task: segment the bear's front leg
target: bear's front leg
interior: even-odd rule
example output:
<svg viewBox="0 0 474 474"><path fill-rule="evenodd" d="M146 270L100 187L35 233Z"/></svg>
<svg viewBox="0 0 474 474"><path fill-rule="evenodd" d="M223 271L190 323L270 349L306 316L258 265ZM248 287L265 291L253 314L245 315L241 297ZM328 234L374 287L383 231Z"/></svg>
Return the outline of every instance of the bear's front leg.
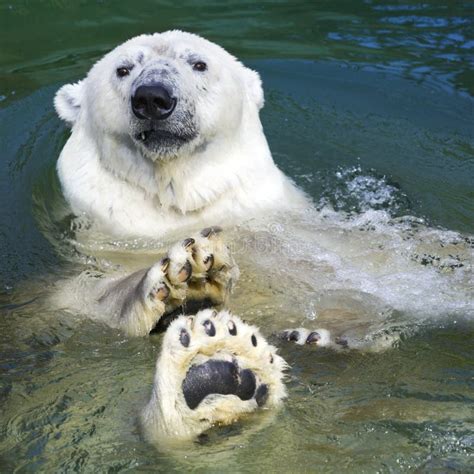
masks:
<svg viewBox="0 0 474 474"><path fill-rule="evenodd" d="M97 310L101 313L102 318L111 326L121 329L128 335L135 336L143 336L149 334L158 321L166 311L166 300L170 297L171 288L166 273L169 266L169 258L164 258L148 269L140 270L124 278L111 282L107 282L97 302L98 304Z"/></svg>
<svg viewBox="0 0 474 474"><path fill-rule="evenodd" d="M182 316L171 323L164 337L161 353L158 359L151 399L143 411L141 419L143 430L148 440L155 443L165 443L176 440L192 439L214 425L228 424L262 407L277 407L287 394L282 380L286 363L276 352L275 348L267 343L256 327L247 324L227 311L218 312L208 308L190 317Z"/></svg>
<svg viewBox="0 0 474 474"><path fill-rule="evenodd" d="M234 282L239 277L239 271L228 249L219 236L221 230L216 227L205 229L197 234L173 245L164 258L148 269L143 269L121 279L100 283L97 311L102 315L102 319L112 326L117 327L132 336L145 336L160 322L163 315L171 313L178 308L189 309L194 305L218 306L225 302Z"/></svg>

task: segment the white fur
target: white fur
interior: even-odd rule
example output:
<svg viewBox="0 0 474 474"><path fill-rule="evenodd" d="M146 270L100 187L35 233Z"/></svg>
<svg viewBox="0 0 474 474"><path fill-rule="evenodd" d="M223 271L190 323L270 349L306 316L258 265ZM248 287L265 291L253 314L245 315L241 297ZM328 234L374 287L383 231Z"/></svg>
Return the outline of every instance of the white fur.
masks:
<svg viewBox="0 0 474 474"><path fill-rule="evenodd" d="M176 31L159 34L139 36L114 49L95 65L84 80L76 84L64 86L57 94L55 104L58 115L72 125L72 133L59 158L57 168L64 194L76 215L87 215L99 230L118 236L144 236L159 237L177 229L238 222L270 209L302 208L307 205L306 196L274 165L258 114L265 103L259 74L246 68L222 48L195 35ZM154 441L191 438L216 423L229 423L242 415L258 409L255 399L244 401L235 395L214 395L206 397L196 410L189 409L182 396L182 382L194 357L237 358L241 366L252 370L260 382L269 386L268 407L279 405L286 392L281 378L285 363L266 342L255 328L233 318L238 329L238 337L229 336L226 325L231 315L223 311L215 320L217 335L210 339L203 331L201 319L210 315L202 311L195 319L178 318L166 333L158 362L152 397L143 414L143 425L148 438ZM189 103L198 136L185 145L173 156L154 155L136 142L133 125L136 120L131 109L132 84L149 65L165 64L177 72L173 80L183 104ZM169 254L170 300L182 302L182 297L207 296L213 301L223 302L239 272L221 239L197 235L193 254L180 243L171 248ZM153 288L163 282L162 267L158 264L146 273L139 272L111 283L107 280L96 288L107 290L100 304L106 322L132 335L146 335L166 309L164 304L148 297ZM196 277L203 281L191 288L179 283L180 272L186 260L191 262ZM191 53L204 59L209 66L206 74L199 74L182 58ZM177 336L184 325L191 332L192 343L189 348L182 347ZM128 77L118 79L115 70L125 63L134 65ZM206 272L205 257L214 256L215 269ZM255 348L251 342L252 333L259 339Z"/></svg>
<svg viewBox="0 0 474 474"><path fill-rule="evenodd" d="M205 300L210 301L214 305L219 305L225 302L239 276L239 270L229 251L217 233L200 232L185 241L180 241L174 244L163 258L150 267L127 274L119 270L113 274L106 275L88 270L81 273L78 277L60 283L57 291L50 296L50 303L55 307L72 309L115 328L119 328L128 336L147 336L165 313L170 313L178 307L189 302L196 303ZM204 264L203 259L212 254L212 263Z"/></svg>
<svg viewBox="0 0 474 474"><path fill-rule="evenodd" d="M265 383L268 387L268 398L264 407L278 407L286 396L286 391L283 381L283 372L287 366L283 359L276 353L276 349L265 341L256 327L245 324L237 317L226 311L218 313L208 310L203 310L194 317L180 317L171 324L164 337L161 353L157 361L155 377L151 399L143 411L141 421L146 436L149 441L162 444L181 439L191 439L215 424L228 424L245 414L257 410L258 406L254 398L245 401L234 395L209 395L194 409L189 408L183 396L182 385L190 366L198 360L200 364L208 359L232 360L236 359L240 367L252 370L260 383ZM204 320L212 320L217 333L212 337L207 335L203 326ZM185 348L179 341L180 330L185 330L190 336L190 344ZM234 337L228 333L228 322L232 320L238 330ZM252 334L257 338L257 346L253 345L251 341Z"/></svg>
<svg viewBox="0 0 474 474"><path fill-rule="evenodd" d="M186 226L201 227L212 224L237 221L269 208L288 208L306 206L306 198L274 164L259 120L259 111L264 101L260 79L257 73L246 68L222 48L195 35L178 31L170 31L165 33L135 37L113 50L95 65L84 80L76 84L64 86L56 96L55 105L60 117L73 124L72 133L60 156L57 167L64 194L77 215L85 214L92 218L99 229L118 236L161 236L174 229ZM184 96L193 102L199 130L198 138L174 157L164 160L143 152L130 140L129 131L132 116L130 102L130 83L145 65L167 60L179 73L178 87ZM190 51L207 59L209 71L200 77L179 56ZM119 83L114 72L123 61L135 61L130 77ZM136 62L136 57L143 56L141 65Z"/></svg>
<svg viewBox="0 0 474 474"><path fill-rule="evenodd" d="M81 105L84 101L83 92L84 90L83 85L83 81L78 81L80 82L63 86L57 93L54 100L54 104L57 112L60 117L71 125L77 121L81 110Z"/></svg>

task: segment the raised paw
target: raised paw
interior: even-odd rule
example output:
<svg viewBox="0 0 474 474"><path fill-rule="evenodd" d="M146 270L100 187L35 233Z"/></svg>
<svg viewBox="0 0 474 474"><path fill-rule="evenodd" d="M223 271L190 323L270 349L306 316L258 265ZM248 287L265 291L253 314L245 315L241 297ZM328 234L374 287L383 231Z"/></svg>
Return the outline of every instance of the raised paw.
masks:
<svg viewBox="0 0 474 474"><path fill-rule="evenodd" d="M347 342L344 338L338 337L333 340L329 331L321 328L315 330L311 330L304 328L297 328L295 329L288 329L282 332L279 336L284 340L293 342L299 345L315 345L321 347L329 347L338 348L347 347Z"/></svg>
<svg viewBox="0 0 474 474"><path fill-rule="evenodd" d="M142 415L142 425L147 438L153 442L163 442L179 439L191 439L217 424L230 424L242 416L263 407L276 407L287 394L282 379L286 363L276 352L275 348L267 343L256 327L248 325L227 311L217 312L208 308L190 317L182 316L172 322L164 337L161 353L157 362L152 396Z"/></svg>
<svg viewBox="0 0 474 474"><path fill-rule="evenodd" d="M169 250L166 256L149 268L140 270L125 277L103 281L98 285L97 312L103 320L110 325L121 329L131 336L143 336L148 334L155 328L163 329L168 323L168 318L161 318L181 309L189 311L197 307L223 304L231 290L233 282L239 277L238 269L228 249L219 236L220 228L214 227L203 230L194 236L176 243Z"/></svg>
<svg viewBox="0 0 474 474"><path fill-rule="evenodd" d="M170 263L166 273L172 286L170 297L167 304L167 310L171 310L187 302L209 300L212 305L219 305L224 303L239 275L238 269L231 255L229 250L220 237L221 228L212 227L203 230L197 234L173 245L169 250L168 255Z"/></svg>

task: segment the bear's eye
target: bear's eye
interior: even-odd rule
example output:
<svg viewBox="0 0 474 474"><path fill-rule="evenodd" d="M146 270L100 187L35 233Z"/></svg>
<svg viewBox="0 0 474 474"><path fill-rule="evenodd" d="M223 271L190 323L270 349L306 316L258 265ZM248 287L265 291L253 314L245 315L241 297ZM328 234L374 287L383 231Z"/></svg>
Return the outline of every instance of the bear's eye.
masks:
<svg viewBox="0 0 474 474"><path fill-rule="evenodd" d="M132 68L133 67L119 67L118 69L117 67L116 73L119 78L125 77L125 76L129 75Z"/></svg>
<svg viewBox="0 0 474 474"><path fill-rule="evenodd" d="M202 72L207 70L207 65L205 62L199 61L193 64L193 68L194 70Z"/></svg>

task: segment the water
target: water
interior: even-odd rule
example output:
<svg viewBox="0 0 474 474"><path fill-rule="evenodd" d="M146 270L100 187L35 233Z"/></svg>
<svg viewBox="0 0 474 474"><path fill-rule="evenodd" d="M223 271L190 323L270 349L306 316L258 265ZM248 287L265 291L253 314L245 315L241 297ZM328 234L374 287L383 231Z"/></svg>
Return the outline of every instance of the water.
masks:
<svg viewBox="0 0 474 474"><path fill-rule="evenodd" d="M199 2L101 2L44 1L0 3L0 125L2 133L0 267L0 366L0 466L2 471L125 470L220 472L351 470L364 472L469 470L473 452L473 335L472 254L468 247L474 231L473 53L474 49L472 7L468 2L321 1L317 2ZM383 316L407 329L394 349L379 353L318 351L282 345L281 353L292 367L288 381L290 396L281 413L258 416L211 435L210 441L167 453L143 443L135 424L136 412L148 395L161 337L133 340L79 316L51 308L42 297L60 277L74 274L84 260L71 245L70 221L55 219L65 209L54 172L55 161L69 133L52 111L53 94L61 84L80 78L97 58L129 36L177 27L196 32L224 46L262 74L267 100L261 117L277 164L313 197L319 212L307 218L298 253L286 255L294 266L281 269L272 241L292 243L291 218L262 223L257 235L244 227L228 234L236 247L243 277L230 304L235 311L264 328L266 335L283 324L308 326L330 320L334 310ZM101 262L121 260L115 246L102 241ZM381 302L397 309L393 312L381 313ZM373 296L360 298L361 291Z"/></svg>

